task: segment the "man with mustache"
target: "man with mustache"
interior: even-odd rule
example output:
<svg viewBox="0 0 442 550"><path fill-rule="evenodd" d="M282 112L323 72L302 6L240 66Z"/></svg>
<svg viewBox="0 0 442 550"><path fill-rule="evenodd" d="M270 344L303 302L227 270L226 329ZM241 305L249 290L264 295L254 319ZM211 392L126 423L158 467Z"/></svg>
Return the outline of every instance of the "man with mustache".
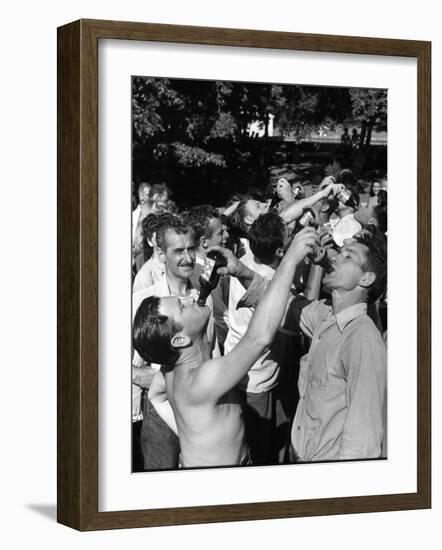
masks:
<svg viewBox="0 0 442 550"><path fill-rule="evenodd" d="M170 297L178 297L181 303L192 302L198 298L198 293L191 283L190 279L194 271L195 259L195 246L193 229L184 225L178 217L174 217L157 229L156 240L159 251L159 259L165 264L165 274L157 283L150 287L134 293L133 298L133 314L134 318L142 301L149 296ZM144 460L144 470L170 469L177 466L179 453L179 444L177 436L163 421L148 398L147 398L141 411L141 389L144 385L141 379L146 379L146 364L136 352L132 363L137 367L145 367L140 370L133 368L133 418L137 417L137 411L142 413L143 419L141 430L141 444ZM213 302L209 296L207 303L210 310L206 331L210 355L215 357L219 356L219 352L214 328L213 311ZM159 369L160 365L150 366L153 375ZM137 379L139 373L140 383Z"/></svg>

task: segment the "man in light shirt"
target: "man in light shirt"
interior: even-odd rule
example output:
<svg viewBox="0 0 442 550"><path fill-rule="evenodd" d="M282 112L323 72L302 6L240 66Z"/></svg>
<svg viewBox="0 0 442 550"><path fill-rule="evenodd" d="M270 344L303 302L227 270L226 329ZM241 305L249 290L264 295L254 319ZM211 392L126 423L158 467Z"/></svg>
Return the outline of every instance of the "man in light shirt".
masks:
<svg viewBox="0 0 442 550"><path fill-rule="evenodd" d="M278 451L276 437L276 431L284 422L288 424L288 418L281 414L283 410L277 400L277 387L281 368L283 364L282 350L288 351L285 340L290 337L278 331L272 344L258 359L240 382L239 388L245 392L245 400L244 417L246 436L250 449L253 464L261 465L278 463ZM260 215L248 232L251 254L241 257L242 263L268 281L272 279L276 269L284 254L284 249L288 241L288 230L278 214L272 212ZM245 335L255 308L237 308L246 290L237 278L231 277L230 281L228 317L229 330L225 343L225 353L232 351ZM279 412L277 420L277 406Z"/></svg>
<svg viewBox="0 0 442 550"><path fill-rule="evenodd" d="M223 228L221 217L217 209L208 205L199 205L190 209L185 218L185 223L192 227L194 233L196 249L196 260L194 273L191 279L193 285L199 289L199 277L203 268L208 249L212 246L225 246L227 238L226 232ZM213 302L215 326L218 342L222 351L228 330L227 323L227 316L229 285L228 277L220 279L219 283L216 288L212 291L211 296Z"/></svg>
<svg viewBox="0 0 442 550"><path fill-rule="evenodd" d="M355 241L343 247L333 260L332 267L323 279L323 284L331 293L331 303L321 300L308 301L303 297L291 297L288 303L284 327L293 327L299 325L312 340L309 352L302 362L298 385L300 398L292 428L291 447L293 461L303 462L379 458L384 456L386 427L386 406L387 368L386 347L379 331L367 314L367 303L373 302L384 292L386 284L386 249L385 240L373 238L362 243ZM264 294L269 282L257 274L250 278L250 271L238 261L236 266L231 258L228 268L221 270L239 278L247 290L241 302L248 307L255 306Z"/></svg>
<svg viewBox="0 0 442 550"><path fill-rule="evenodd" d="M138 196L139 202L137 206L132 213L132 237L134 240L136 230L140 216L142 207L144 203L148 200L151 187L149 183L145 182L141 182L138 187Z"/></svg>
<svg viewBox="0 0 442 550"><path fill-rule="evenodd" d="M145 262L137 273L134 280L132 291L134 293L145 288L147 288L158 282L165 272L165 265L160 258L160 251L158 248L156 240L156 234L160 225L167 224L175 216L166 212L161 214L150 214L142 221L142 230L147 243L153 250L152 256Z"/></svg>
<svg viewBox="0 0 442 550"><path fill-rule="evenodd" d="M361 224L355 219L355 215L356 209L350 206L348 206L339 201L335 212L336 216L332 217L330 220L331 233L335 242L338 246L342 246L345 240L350 238L361 230L362 228ZM350 187L346 187L350 191L352 197L357 205L359 205L360 201L359 195L355 189Z"/></svg>

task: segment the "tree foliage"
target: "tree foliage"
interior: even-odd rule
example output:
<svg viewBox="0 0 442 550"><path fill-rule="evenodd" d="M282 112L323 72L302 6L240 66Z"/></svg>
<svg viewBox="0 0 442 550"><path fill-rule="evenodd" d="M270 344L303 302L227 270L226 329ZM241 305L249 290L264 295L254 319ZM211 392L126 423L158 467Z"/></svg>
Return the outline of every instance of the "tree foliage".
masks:
<svg viewBox="0 0 442 550"><path fill-rule="evenodd" d="M323 124L332 127L346 120L353 120L361 125L361 148L368 147L372 129L386 126L387 112L387 95L385 90L375 90L289 85L170 79L166 78L132 77L133 145L133 158L149 168L149 172L158 171L170 177L174 169L178 179L185 173L187 178L197 178L204 172L206 180L223 170L231 177L231 171L250 171L252 166L266 167L265 156L270 116L272 114L281 139L287 135L299 143L308 134ZM249 125L257 122L264 131L262 140L252 139L249 135Z"/></svg>

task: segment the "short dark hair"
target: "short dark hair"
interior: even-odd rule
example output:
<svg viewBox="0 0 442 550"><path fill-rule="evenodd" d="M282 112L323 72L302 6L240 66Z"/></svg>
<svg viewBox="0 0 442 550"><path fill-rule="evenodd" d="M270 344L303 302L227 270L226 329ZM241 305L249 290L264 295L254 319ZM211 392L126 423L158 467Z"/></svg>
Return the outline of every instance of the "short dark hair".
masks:
<svg viewBox="0 0 442 550"><path fill-rule="evenodd" d="M159 313L160 298L156 296L151 296L142 301L135 315L133 325L133 345L135 349L144 360L149 363L158 363L164 365L174 365L180 353L171 345L171 340L175 334L179 332L182 328L166 316Z"/></svg>
<svg viewBox="0 0 442 550"><path fill-rule="evenodd" d="M153 234L156 232L158 225L158 217L155 213L150 213L143 219L141 223L142 229L142 233L145 240L152 239Z"/></svg>
<svg viewBox="0 0 442 550"><path fill-rule="evenodd" d="M347 187L356 185L356 179L352 170L348 168L343 168L339 173L337 178L337 182L343 184Z"/></svg>
<svg viewBox="0 0 442 550"><path fill-rule="evenodd" d="M201 237L211 238L211 232L209 231L210 221L213 219L219 219L220 215L217 209L209 205L198 205L191 208L183 219L183 222L188 225L193 229L196 243L198 244Z"/></svg>
<svg viewBox="0 0 442 550"><path fill-rule="evenodd" d="M245 223L244 218L248 215L247 208L247 204L251 197L247 197L242 199L233 213L230 218L232 230L233 233L236 238L247 237L249 230L249 226Z"/></svg>
<svg viewBox="0 0 442 550"><path fill-rule="evenodd" d="M137 187L137 191L139 194L142 189L147 187L150 191L151 185L152 184L144 181L142 182L140 182Z"/></svg>
<svg viewBox="0 0 442 550"><path fill-rule="evenodd" d="M366 260L363 270L374 273L376 277L375 281L368 289L368 293L367 300L369 303L374 302L386 292L387 280L387 241L384 235L379 232L375 232L371 237L362 241L366 248Z"/></svg>
<svg viewBox="0 0 442 550"><path fill-rule="evenodd" d="M187 234L192 229L187 225L177 216L166 213L164 213L159 216L159 218L165 217L162 219L165 221L159 223L157 230L156 239L158 247L165 252L167 248L166 235L167 231L170 229L174 231L178 234Z"/></svg>
<svg viewBox="0 0 442 550"><path fill-rule="evenodd" d="M276 250L284 246L284 237L285 227L283 222L279 215L273 212L269 212L258 217L250 228L248 236L251 250L256 257L264 264L269 264L274 262Z"/></svg>
<svg viewBox="0 0 442 550"><path fill-rule="evenodd" d="M156 194L160 194L167 193L169 198L170 198L171 194L172 194L170 189L163 183L156 183L151 186L149 193L149 199L153 199Z"/></svg>

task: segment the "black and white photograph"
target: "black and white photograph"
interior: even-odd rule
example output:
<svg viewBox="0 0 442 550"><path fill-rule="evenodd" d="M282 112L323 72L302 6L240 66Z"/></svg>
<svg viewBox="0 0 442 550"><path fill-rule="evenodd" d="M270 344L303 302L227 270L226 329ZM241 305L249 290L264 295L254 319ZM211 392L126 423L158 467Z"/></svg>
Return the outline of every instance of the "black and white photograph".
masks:
<svg viewBox="0 0 442 550"><path fill-rule="evenodd" d="M377 89L227 81L193 80L133 75L132 80L132 182L132 256L132 472L235 466L262 466L387 458L387 89Z"/></svg>

